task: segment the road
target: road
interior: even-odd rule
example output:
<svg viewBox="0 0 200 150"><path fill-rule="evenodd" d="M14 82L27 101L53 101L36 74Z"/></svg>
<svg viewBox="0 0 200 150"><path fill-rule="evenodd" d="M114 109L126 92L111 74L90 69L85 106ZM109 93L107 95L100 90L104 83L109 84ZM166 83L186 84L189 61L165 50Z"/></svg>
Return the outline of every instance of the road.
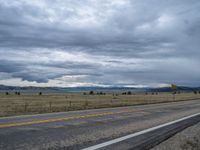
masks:
<svg viewBox="0 0 200 150"><path fill-rule="evenodd" d="M200 112L200 100L190 100L192 101L187 101L168 103L146 105L123 107L114 108L96 109L91 110L44 114L34 115L28 115L12 117L8 117L0 118L0 149L5 150L28 150L35 149L33 150L46 149L50 150L59 149L64 150L77 149L81 149L85 148L104 142L120 137L140 131L146 129L150 128L172 121L179 119L183 117L195 114ZM176 128L180 128L178 125Z"/></svg>

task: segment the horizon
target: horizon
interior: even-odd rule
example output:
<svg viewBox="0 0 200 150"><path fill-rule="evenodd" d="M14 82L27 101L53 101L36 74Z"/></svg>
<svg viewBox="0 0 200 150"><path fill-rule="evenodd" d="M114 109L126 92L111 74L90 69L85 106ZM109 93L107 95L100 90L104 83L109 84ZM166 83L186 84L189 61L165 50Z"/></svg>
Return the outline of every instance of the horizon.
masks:
<svg viewBox="0 0 200 150"><path fill-rule="evenodd" d="M39 87L123 87L155 87L168 86L172 83L189 87L198 87L200 84L200 71L198 68L200 65L200 27L200 1L196 0L189 1L185 0L152 0L148 1L142 0L100 0L96 1L88 0L79 0L75 1L69 0L64 1L60 0L51 1L43 0L19 0L14 2L10 0L0 1L0 85L26 87L30 86Z"/></svg>
<svg viewBox="0 0 200 150"><path fill-rule="evenodd" d="M0 84L0 88L2 86L8 87L12 87L27 88L33 88L31 87L36 88L65 88L63 89L68 88L101 88L99 89L103 88L102 89L106 88L104 89L115 88L123 88L127 89L125 88L130 89L128 88L132 89L130 88L137 89L155 89L170 88L171 90L171 86L170 84L167 86L168 85L164 86L74 86L68 87L62 86L64 87L60 86L28 86L30 85L22 86L6 85ZM179 85L176 87L181 88L183 87L188 88L200 88L200 86L189 86Z"/></svg>

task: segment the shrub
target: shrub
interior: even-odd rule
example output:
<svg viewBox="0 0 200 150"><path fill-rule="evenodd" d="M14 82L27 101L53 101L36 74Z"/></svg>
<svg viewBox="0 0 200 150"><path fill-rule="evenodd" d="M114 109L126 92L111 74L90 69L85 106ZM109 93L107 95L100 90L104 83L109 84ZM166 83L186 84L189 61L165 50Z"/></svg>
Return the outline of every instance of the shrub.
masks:
<svg viewBox="0 0 200 150"><path fill-rule="evenodd" d="M197 91L193 91L194 94L197 94Z"/></svg>
<svg viewBox="0 0 200 150"><path fill-rule="evenodd" d="M89 94L92 95L94 94L94 91L90 91Z"/></svg>
<svg viewBox="0 0 200 150"><path fill-rule="evenodd" d="M122 95L126 95L128 93L124 92L123 91Z"/></svg>
<svg viewBox="0 0 200 150"><path fill-rule="evenodd" d="M127 95L131 95L132 94L130 90L129 92L128 90Z"/></svg>

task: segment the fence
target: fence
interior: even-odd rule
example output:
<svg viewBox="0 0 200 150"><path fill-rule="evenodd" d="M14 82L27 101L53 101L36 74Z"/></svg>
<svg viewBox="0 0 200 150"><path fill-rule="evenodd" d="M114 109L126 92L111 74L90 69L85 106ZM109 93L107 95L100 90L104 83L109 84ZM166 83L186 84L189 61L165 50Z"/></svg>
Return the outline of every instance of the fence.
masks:
<svg viewBox="0 0 200 150"><path fill-rule="evenodd" d="M198 99L200 98L200 94L187 93L179 94L174 95L169 93L169 94L147 95L143 94L129 95L115 95L111 94L103 95L84 95L80 94L64 95L45 95L41 96L27 95L13 96L15 95L9 96L0 96L0 116L5 116L23 114L45 113L50 112L55 112L66 111L86 109L97 108L111 107L126 106L144 104L167 102L186 100Z"/></svg>

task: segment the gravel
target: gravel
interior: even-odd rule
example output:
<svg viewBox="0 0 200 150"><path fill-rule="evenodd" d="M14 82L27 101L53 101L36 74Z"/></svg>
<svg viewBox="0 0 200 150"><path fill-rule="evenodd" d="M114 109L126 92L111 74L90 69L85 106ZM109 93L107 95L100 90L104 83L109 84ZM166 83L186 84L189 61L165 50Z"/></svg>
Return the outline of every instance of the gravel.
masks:
<svg viewBox="0 0 200 150"><path fill-rule="evenodd" d="M165 141L161 143L152 149L150 150L200 150L200 123L197 124L186 129L172 137Z"/></svg>

